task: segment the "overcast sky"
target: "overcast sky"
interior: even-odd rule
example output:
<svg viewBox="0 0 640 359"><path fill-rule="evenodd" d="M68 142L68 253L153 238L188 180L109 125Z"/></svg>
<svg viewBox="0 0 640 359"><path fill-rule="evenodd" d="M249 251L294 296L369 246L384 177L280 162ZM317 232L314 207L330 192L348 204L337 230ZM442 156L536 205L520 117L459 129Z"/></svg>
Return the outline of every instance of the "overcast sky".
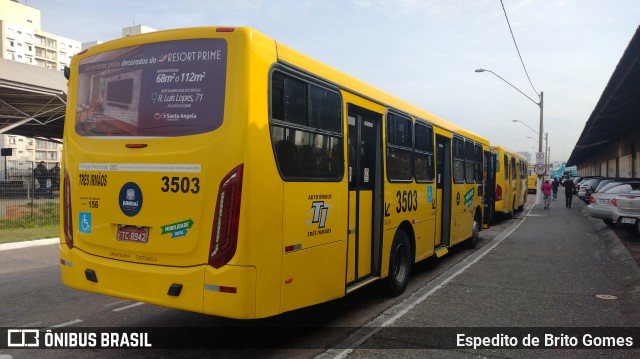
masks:
<svg viewBox="0 0 640 359"><path fill-rule="evenodd" d="M515 48L500 0L236 0L122 1L27 0L22 2L41 10L42 30L83 42L99 40L104 41L120 37L122 28L136 24L162 29L207 25L250 26L279 41L376 87L513 150L537 152L540 108L491 73L474 73L478 67L492 70L538 103L538 93L544 92L544 132L548 133L552 161L566 161L616 66L640 22L640 0L502 0L533 86L529 83Z"/></svg>

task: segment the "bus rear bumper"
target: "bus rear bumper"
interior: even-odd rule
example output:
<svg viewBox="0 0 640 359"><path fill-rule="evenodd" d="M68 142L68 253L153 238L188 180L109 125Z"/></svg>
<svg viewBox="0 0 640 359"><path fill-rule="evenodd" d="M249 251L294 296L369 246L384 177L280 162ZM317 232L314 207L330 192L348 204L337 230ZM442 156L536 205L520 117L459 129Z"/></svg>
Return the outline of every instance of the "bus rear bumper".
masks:
<svg viewBox="0 0 640 359"><path fill-rule="evenodd" d="M247 319L255 317L255 291L256 271L255 267L227 266L217 269L204 265L189 267L175 267L134 263L91 255L76 248L70 249L64 244L60 244L60 264L62 281L67 286L77 289L178 309L226 317Z"/></svg>

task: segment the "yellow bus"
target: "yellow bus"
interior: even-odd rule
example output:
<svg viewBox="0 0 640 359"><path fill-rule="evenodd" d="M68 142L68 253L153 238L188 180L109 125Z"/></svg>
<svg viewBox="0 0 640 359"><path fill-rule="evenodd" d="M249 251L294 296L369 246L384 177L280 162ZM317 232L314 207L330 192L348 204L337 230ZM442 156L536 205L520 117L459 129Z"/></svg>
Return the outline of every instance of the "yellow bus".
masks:
<svg viewBox="0 0 640 359"><path fill-rule="evenodd" d="M534 170L535 166L531 165L528 168L527 186L529 194L530 193L536 193L537 191L537 185L538 175L534 173Z"/></svg>
<svg viewBox="0 0 640 359"><path fill-rule="evenodd" d="M492 151L497 158L496 164L495 209L495 213L503 216L507 218L512 218L514 212L522 210L527 199L527 180L526 171L528 164L525 157L501 146L492 146Z"/></svg>
<svg viewBox="0 0 640 359"><path fill-rule="evenodd" d="M529 165L528 164L528 160L522 155L515 153L516 157L516 162L518 170L518 189L519 197L518 195L516 206L518 211L522 211L527 200L528 194L528 174L527 170Z"/></svg>
<svg viewBox="0 0 640 359"><path fill-rule="evenodd" d="M487 140L343 74L249 28L202 27L157 32L124 38L94 46L74 57L68 70L69 88L64 138L60 266L63 283L73 288L190 311L235 318L262 318L338 298L379 279L393 296L404 292L413 262L446 254L450 247L464 241L473 248L483 224L485 160L492 154Z"/></svg>

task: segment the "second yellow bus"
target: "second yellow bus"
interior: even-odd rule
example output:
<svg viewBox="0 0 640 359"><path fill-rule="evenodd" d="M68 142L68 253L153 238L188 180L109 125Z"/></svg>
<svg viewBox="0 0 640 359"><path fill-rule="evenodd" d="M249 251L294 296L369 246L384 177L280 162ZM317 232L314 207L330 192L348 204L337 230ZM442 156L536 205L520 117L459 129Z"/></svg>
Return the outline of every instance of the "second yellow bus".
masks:
<svg viewBox="0 0 640 359"><path fill-rule="evenodd" d="M492 146L492 151L497 158L496 164L495 209L495 213L501 215L506 218L511 218L515 212L522 210L527 199L527 174L528 162L524 156L500 146Z"/></svg>

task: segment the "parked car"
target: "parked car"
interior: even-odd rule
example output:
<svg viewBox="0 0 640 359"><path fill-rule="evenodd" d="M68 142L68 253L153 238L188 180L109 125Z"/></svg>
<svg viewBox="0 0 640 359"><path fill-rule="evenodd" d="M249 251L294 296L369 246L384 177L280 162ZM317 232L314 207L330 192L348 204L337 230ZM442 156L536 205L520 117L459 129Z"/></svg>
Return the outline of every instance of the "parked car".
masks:
<svg viewBox="0 0 640 359"><path fill-rule="evenodd" d="M624 182L621 180L617 180L619 181L614 180L613 182L610 182L603 186L596 189L596 193L599 192L605 192L611 189L612 188L620 185L626 183L626 181ZM638 181L639 183L640 181L640 180Z"/></svg>
<svg viewBox="0 0 640 359"><path fill-rule="evenodd" d="M582 182L588 179L587 178L579 176L574 178L573 179L574 185L573 194L576 195L577 195L579 186L581 182Z"/></svg>
<svg viewBox="0 0 640 359"><path fill-rule="evenodd" d="M587 211L592 217L601 219L609 226L614 226L615 224L612 218L613 208L611 201L614 198L619 194L624 194L629 193L634 190L640 189L640 182L622 183L624 182L610 182L608 186L604 186L601 190L594 193L590 196L590 203L587 207Z"/></svg>
<svg viewBox="0 0 640 359"><path fill-rule="evenodd" d="M619 182L619 180L612 178L603 178L597 186L594 191L594 193L599 191L605 186L610 183L615 182Z"/></svg>
<svg viewBox="0 0 640 359"><path fill-rule="evenodd" d="M596 186L605 178L601 177L592 177L581 183L578 190L578 197L587 203L589 202L589 197L595 190Z"/></svg>
<svg viewBox="0 0 640 359"><path fill-rule="evenodd" d="M632 230L637 233L640 233L640 229L638 227L640 224L640 190L635 190L625 194L618 194L611 200L612 206L612 221L618 225L620 225Z"/></svg>

